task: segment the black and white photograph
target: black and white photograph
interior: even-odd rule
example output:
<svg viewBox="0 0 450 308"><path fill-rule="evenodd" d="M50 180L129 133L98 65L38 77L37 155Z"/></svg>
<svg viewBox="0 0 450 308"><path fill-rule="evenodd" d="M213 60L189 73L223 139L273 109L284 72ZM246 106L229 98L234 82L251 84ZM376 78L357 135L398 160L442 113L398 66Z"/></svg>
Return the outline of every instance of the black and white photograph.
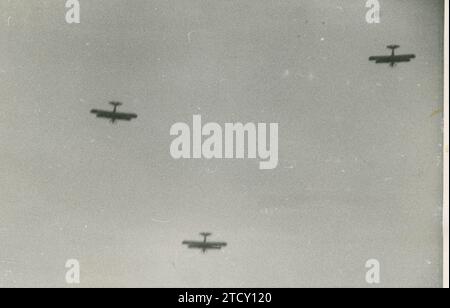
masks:
<svg viewBox="0 0 450 308"><path fill-rule="evenodd" d="M185 290L172 300L176 303L275 302L270 292L217 298L202 293L201 289L352 288L448 288L448 1L435 0L0 0L0 288L160 288Z"/></svg>

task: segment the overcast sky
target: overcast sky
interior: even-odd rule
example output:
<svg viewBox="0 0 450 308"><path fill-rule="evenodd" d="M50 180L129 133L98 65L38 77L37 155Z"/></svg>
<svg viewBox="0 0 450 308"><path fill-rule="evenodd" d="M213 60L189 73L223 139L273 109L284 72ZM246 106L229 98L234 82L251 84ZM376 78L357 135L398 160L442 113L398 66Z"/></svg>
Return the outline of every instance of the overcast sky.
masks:
<svg viewBox="0 0 450 308"><path fill-rule="evenodd" d="M65 286L65 260L77 258L82 268L81 286L212 287L250 287L365 286L366 260L376 258L382 263L382 286L441 286L441 213L443 0L381 0L381 24L367 24L364 0L188 0L109 0L81 1L81 25L66 24L64 0L0 0L0 286ZM177 122L191 123L193 114L201 114L205 122L279 122L279 166L276 170L260 171L257 160L173 160L170 155L170 127ZM136 112L140 117L135 122L113 125L88 113L93 108L107 108L110 100L123 101L122 111ZM212 240L228 241L226 250L204 254L182 246L181 241L199 239L198 232L213 232ZM401 44L397 53L415 53L418 58L393 68L368 61L369 56L389 54L386 45Z"/></svg>

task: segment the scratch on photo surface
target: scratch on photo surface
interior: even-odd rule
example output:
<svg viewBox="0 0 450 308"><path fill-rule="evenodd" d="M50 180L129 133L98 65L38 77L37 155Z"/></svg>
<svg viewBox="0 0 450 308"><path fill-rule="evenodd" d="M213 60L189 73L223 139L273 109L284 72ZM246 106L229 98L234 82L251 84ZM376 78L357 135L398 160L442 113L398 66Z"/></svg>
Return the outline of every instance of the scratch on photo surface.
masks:
<svg viewBox="0 0 450 308"><path fill-rule="evenodd" d="M187 36L189 44L192 42L191 37L192 34L196 32L195 31L191 31L189 32L188 32Z"/></svg>
<svg viewBox="0 0 450 308"><path fill-rule="evenodd" d="M160 223L168 223L171 221L169 220L162 220L153 218L151 219L153 222Z"/></svg>

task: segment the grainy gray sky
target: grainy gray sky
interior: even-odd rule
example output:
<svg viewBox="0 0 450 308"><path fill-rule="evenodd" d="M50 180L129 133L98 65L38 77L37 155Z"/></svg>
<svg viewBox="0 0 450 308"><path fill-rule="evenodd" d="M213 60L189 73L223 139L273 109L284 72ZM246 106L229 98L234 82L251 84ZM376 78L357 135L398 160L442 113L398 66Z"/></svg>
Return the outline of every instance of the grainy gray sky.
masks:
<svg viewBox="0 0 450 308"><path fill-rule="evenodd" d="M381 0L381 24L367 25L365 1L347 0L220 0L134 0L81 1L81 25L66 25L64 0L0 0L0 286L65 286L65 261L75 257L82 265L82 286L212 287L246 287L365 286L365 261L374 258L382 262L382 286L441 286L441 165L443 0ZM193 114L201 114L205 122L279 122L280 164L275 171L259 171L257 161L215 160L173 160L169 154L171 125L177 122L191 122ZM114 125L94 118L88 110L105 107L110 99L125 102L121 110L139 113L138 121ZM230 245L222 251L204 255L181 246L184 239L196 239L201 231L213 231L215 240L226 240ZM393 68L368 62L368 56L387 54L386 44L400 44L399 53L416 53L417 59Z"/></svg>

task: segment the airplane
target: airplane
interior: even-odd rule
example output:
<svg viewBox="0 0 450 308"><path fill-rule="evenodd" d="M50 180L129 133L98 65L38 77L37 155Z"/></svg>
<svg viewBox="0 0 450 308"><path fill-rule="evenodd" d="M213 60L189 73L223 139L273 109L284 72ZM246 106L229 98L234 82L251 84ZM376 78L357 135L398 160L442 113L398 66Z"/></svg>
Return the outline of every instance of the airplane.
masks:
<svg viewBox="0 0 450 308"><path fill-rule="evenodd" d="M394 67L396 63L405 62L409 62L416 57L414 54L410 54L398 55L395 54L395 50L399 48L401 46L397 45L390 45L386 47L392 51L390 56L373 56L369 58L369 61L375 61L376 64L382 64L386 63L390 65L392 67Z"/></svg>
<svg viewBox="0 0 450 308"><path fill-rule="evenodd" d="M189 249L201 249L204 255L208 250L221 250L222 248L227 246L227 243L223 242L207 242L207 237L211 236L213 234L211 233L200 233L201 236L203 236L203 241L183 241L182 245L187 245Z"/></svg>
<svg viewBox="0 0 450 308"><path fill-rule="evenodd" d="M114 107L113 111L98 110L96 109L91 110L91 113L97 115L97 118L103 118L110 119L112 123L114 123L119 120L128 121L132 121L130 120L135 119L138 117L136 114L130 113L125 113L117 112L117 108L123 104L119 102L110 102L110 104Z"/></svg>

